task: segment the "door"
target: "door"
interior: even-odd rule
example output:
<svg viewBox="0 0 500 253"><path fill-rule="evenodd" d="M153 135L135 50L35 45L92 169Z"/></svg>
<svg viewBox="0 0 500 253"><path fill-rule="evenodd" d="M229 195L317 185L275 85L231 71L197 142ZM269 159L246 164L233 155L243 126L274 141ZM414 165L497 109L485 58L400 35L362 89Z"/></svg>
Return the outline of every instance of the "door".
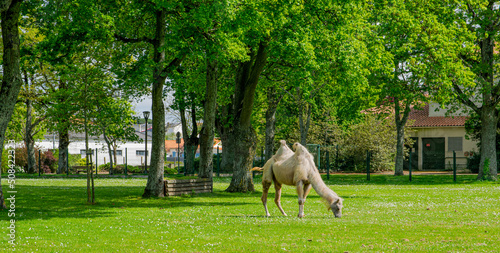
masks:
<svg viewBox="0 0 500 253"><path fill-rule="evenodd" d="M423 164L423 170L445 170L445 138L422 138Z"/></svg>

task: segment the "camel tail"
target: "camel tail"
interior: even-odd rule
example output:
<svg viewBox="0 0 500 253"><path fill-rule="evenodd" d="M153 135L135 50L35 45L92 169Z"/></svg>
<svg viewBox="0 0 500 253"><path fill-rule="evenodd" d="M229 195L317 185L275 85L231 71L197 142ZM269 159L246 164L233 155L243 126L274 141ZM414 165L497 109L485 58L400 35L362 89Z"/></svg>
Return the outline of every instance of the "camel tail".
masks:
<svg viewBox="0 0 500 253"><path fill-rule="evenodd" d="M263 171L263 168L259 167L254 167L249 171Z"/></svg>
<svg viewBox="0 0 500 253"><path fill-rule="evenodd" d="M309 179L313 188L322 198L325 205L329 210L331 205L335 200L339 199L339 196L325 184L316 168L313 169L317 170L313 172Z"/></svg>

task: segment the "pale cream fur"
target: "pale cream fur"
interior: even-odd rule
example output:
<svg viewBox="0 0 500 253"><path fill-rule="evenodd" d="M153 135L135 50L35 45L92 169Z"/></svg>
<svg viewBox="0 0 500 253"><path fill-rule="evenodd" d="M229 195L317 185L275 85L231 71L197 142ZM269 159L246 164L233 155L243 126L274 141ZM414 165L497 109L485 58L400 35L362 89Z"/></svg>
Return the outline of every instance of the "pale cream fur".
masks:
<svg viewBox="0 0 500 253"><path fill-rule="evenodd" d="M276 154L269 160L266 163L262 169L257 167L251 170L263 170L263 176L262 180L263 188L262 200L266 211L266 216L270 216L267 207L267 196L270 185L274 182L276 191L275 202L283 215L287 216L280 205L281 188L281 184L296 186L299 200L299 212L298 217L302 218L304 216L303 207L307 196L312 186L315 190L325 201L328 207L334 213L335 217L341 217L342 200L338 195L325 185L315 165L313 156L309 153L305 147L298 143L294 143L295 154L290 150L286 144L284 140L280 141L281 145Z"/></svg>

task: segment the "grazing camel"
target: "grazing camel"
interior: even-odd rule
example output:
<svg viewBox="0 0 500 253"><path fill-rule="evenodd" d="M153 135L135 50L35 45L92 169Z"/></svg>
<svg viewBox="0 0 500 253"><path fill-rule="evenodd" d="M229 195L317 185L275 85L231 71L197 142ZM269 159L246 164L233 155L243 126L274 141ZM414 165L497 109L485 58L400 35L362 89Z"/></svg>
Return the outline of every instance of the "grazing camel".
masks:
<svg viewBox="0 0 500 253"><path fill-rule="evenodd" d="M309 153L305 147L298 143L294 143L295 154L290 150L283 140L279 142L281 145L276 154L270 159L266 163L263 168L255 167L251 171L263 171L262 183L263 185L263 194L261 199L265 208L266 216L270 216L267 207L267 196L270 185L274 182L276 191L275 198L275 202L282 214L287 216L280 204L281 190L282 184L296 186L298 195L299 211L298 217L301 218L305 215L303 209L306 198L312 188L325 200L329 210L331 209L336 218L341 218L342 200L338 195L325 185L314 163L313 156Z"/></svg>

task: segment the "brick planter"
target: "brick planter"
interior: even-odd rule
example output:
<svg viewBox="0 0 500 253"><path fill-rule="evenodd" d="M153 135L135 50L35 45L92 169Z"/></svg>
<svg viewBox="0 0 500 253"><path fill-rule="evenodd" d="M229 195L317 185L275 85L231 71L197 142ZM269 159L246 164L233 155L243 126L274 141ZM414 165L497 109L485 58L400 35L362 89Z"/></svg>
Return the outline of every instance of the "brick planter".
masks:
<svg viewBox="0 0 500 253"><path fill-rule="evenodd" d="M207 193L213 191L213 181L207 178L200 179L192 179L164 180L164 192L165 196L179 196L184 194L201 193Z"/></svg>

